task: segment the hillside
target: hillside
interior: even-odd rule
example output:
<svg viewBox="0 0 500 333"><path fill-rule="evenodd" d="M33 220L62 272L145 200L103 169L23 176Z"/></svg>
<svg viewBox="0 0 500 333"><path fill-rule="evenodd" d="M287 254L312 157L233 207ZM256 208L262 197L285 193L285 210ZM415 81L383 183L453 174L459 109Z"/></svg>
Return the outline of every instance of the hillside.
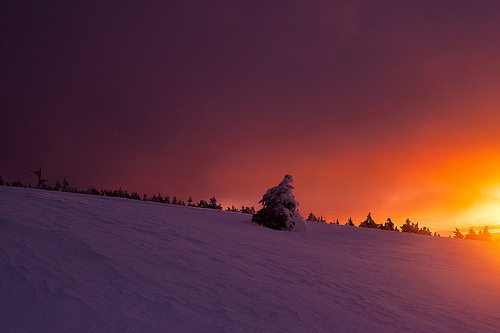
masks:
<svg viewBox="0 0 500 333"><path fill-rule="evenodd" d="M0 332L238 332L318 332L364 332L443 332L458 331L495 332L500 325L500 250L493 245L482 242L430 237L311 222L306 233L274 231L252 224L250 215L122 199L4 187L0 187Z"/></svg>

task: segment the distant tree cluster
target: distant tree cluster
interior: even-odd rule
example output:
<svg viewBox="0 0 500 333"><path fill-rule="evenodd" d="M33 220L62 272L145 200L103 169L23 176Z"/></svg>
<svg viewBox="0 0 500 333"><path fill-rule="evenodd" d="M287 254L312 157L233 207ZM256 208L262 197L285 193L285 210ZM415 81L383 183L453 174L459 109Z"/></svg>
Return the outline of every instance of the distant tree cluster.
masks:
<svg viewBox="0 0 500 333"><path fill-rule="evenodd" d="M306 221L313 222L326 222L326 221L322 216L318 217L317 217L312 213L310 213L307 218Z"/></svg>
<svg viewBox="0 0 500 333"><path fill-rule="evenodd" d="M454 238L461 239L478 240L485 241L489 241L493 240L489 232L489 229L486 225L484 228L477 233L475 232L473 228L469 229L467 234L463 235L458 228L455 229L454 234Z"/></svg>
<svg viewBox="0 0 500 333"><path fill-rule="evenodd" d="M408 218L403 225L401 227L401 231L404 232L426 235L431 236L432 234L429 229L428 227L424 227L420 228L418 222L416 224L412 223Z"/></svg>
<svg viewBox="0 0 500 333"><path fill-rule="evenodd" d="M233 206L226 208L226 211L243 213L246 214L250 214L252 215L256 213L254 206L250 207L246 206L241 206L241 208L239 209Z"/></svg>
<svg viewBox="0 0 500 333"><path fill-rule="evenodd" d="M112 197L122 198L146 201L184 206L186 206L185 201L175 196L171 198L168 196L163 197L160 192L151 196L149 196L145 193L141 196L136 192L129 193L128 191L121 188L113 190L99 189L99 190L92 186L85 190L78 190L75 186L71 186L66 176L64 177L62 183L58 178L54 186L50 186L47 179L44 179L42 175L42 169L40 169L32 172L37 176L38 180L35 186L36 189L84 194ZM198 203L194 203L191 197L189 197L187 206L204 208L222 210L222 207L214 196L207 201L201 199ZM19 177L17 181L9 183L4 181L0 175L0 186L7 186L27 188L33 188L32 184L23 184ZM254 214L255 212L254 207L243 207L238 212L249 214Z"/></svg>
<svg viewBox="0 0 500 333"><path fill-rule="evenodd" d="M376 223L371 216L371 213L368 213L367 217L364 221L359 224L359 227L364 228L368 228L400 232L405 232L431 236L433 235L439 237L441 236L437 233L431 234L429 227L424 227L420 228L418 224L412 223L408 218L403 225L399 228L394 224L391 218L387 218L387 220L383 223ZM306 221L325 222L324 218L317 218L314 213L310 213ZM356 226L350 216L348 220L344 225L349 226ZM339 224L338 218L335 222L328 222L331 224Z"/></svg>
<svg viewBox="0 0 500 333"><path fill-rule="evenodd" d="M372 228L391 231L412 233L425 235L432 236L429 228L425 227L419 228L419 225L411 222L408 218L403 225L399 228L393 223L391 218L387 218L387 220L383 223L377 224L372 218L370 213L369 213L366 220L359 225L359 227ZM436 232L435 236L439 236Z"/></svg>
<svg viewBox="0 0 500 333"><path fill-rule="evenodd" d="M213 209L222 210L222 206L221 205L217 203L217 201L215 197L211 197L213 198L210 198L209 202L207 202L204 200L200 200L200 201L197 205L196 203L196 207L205 208L209 208Z"/></svg>

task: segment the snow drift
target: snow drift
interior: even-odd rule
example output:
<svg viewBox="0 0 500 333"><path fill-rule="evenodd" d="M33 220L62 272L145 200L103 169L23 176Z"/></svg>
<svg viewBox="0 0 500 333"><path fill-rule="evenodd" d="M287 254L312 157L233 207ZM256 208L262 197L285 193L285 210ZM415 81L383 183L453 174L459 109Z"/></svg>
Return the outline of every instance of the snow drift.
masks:
<svg viewBox="0 0 500 333"><path fill-rule="evenodd" d="M306 233L293 233L273 230L252 224L250 215L121 199L23 189L0 187L0 331L5 332L238 332L303 332L307 331L434 332L466 331L495 332L500 326L499 250L490 243L430 237L312 222Z"/></svg>

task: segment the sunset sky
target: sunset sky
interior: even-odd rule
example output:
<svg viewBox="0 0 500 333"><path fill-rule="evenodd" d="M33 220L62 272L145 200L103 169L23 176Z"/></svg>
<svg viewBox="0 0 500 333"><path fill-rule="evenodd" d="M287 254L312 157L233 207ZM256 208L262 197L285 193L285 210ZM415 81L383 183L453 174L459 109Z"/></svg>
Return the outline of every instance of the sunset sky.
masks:
<svg viewBox="0 0 500 333"><path fill-rule="evenodd" d="M500 1L424 1L83 1L20 1L4 1L0 6L0 115L0 175L6 180L36 181L31 171L41 167L51 184L65 176L77 187L121 188L134 191L206 200L214 195L225 205L257 205L265 190L279 183L287 172L295 177L295 195L304 218L311 212L344 223L351 216L357 225L371 212L376 222L383 223L388 216L399 226L408 218L437 232L457 227L497 225L500 221Z"/></svg>

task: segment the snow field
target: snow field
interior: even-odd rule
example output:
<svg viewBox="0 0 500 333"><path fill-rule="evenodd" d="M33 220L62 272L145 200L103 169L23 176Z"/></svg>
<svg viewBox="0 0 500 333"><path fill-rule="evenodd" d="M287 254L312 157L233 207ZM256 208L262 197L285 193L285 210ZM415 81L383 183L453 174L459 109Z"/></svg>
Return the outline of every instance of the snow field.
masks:
<svg viewBox="0 0 500 333"><path fill-rule="evenodd" d="M0 332L326 332L497 332L500 325L500 249L490 243L430 237L320 223L309 223L307 231L300 233L271 230L251 223L251 215L122 199L4 187L0 187Z"/></svg>

